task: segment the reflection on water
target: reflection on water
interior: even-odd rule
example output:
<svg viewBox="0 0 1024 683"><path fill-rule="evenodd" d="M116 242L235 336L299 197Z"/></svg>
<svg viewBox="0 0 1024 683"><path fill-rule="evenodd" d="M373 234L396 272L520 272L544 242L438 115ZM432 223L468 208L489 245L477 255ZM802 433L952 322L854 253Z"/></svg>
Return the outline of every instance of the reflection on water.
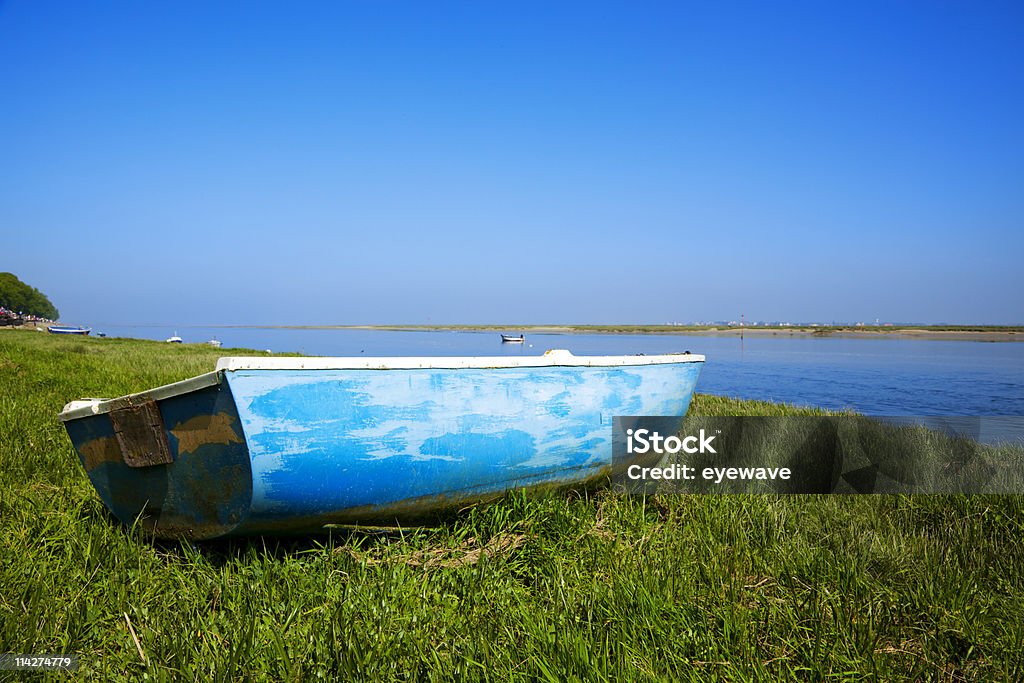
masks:
<svg viewBox="0 0 1024 683"><path fill-rule="evenodd" d="M1024 415L1024 342L992 343L889 338L818 338L784 334L761 337L650 335L526 334L526 344L502 344L498 332L486 332L262 329L258 328L187 328L179 327L96 327L109 335L164 340L177 330L186 342L203 342L215 337L223 342L226 356L230 346L330 356L445 356L478 355L501 356L538 355L551 348L565 348L578 355L645 354L691 351L708 357L698 387L700 392L837 409L848 408L870 415Z"/></svg>

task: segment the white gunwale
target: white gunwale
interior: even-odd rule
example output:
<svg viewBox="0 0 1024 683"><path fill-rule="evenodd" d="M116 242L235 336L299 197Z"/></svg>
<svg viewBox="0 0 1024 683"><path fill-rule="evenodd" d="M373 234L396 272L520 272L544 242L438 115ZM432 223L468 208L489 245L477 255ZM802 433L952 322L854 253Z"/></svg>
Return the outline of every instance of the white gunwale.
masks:
<svg viewBox="0 0 1024 683"><path fill-rule="evenodd" d="M224 357L219 359L215 371L145 391L113 399L83 399L69 402L58 417L62 422L107 413L114 409L145 399L162 400L218 384L224 372L255 370L396 370L421 369L492 369L538 367L615 367L704 362L705 356L694 354L635 355L621 356L576 356L565 350L551 350L540 356L497 357Z"/></svg>
<svg viewBox="0 0 1024 683"><path fill-rule="evenodd" d="M693 354L633 355L609 356L576 356L566 350L550 350L540 356L454 357L225 357L218 361L217 370L228 371L251 370L316 370L349 369L393 370L408 369L451 369L476 368L487 369L533 367L604 367L649 365L694 362L704 362L704 356Z"/></svg>
<svg viewBox="0 0 1024 683"><path fill-rule="evenodd" d="M147 399L160 400L192 392L200 389L219 384L221 373L214 371L181 381L165 385L148 390L112 399L104 399L94 398L72 401L65 406L59 417L62 422L109 412L117 407L129 405L136 401Z"/></svg>

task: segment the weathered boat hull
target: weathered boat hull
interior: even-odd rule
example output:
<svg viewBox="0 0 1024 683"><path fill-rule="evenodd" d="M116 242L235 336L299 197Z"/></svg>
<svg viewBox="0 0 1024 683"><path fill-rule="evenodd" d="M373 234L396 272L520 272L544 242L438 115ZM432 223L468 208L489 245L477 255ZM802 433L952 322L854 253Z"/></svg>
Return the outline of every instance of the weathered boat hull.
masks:
<svg viewBox="0 0 1024 683"><path fill-rule="evenodd" d="M610 360L577 358L567 355L514 359L293 359L222 359L215 373L115 401L72 402L61 416L93 485L108 508L126 525L137 520L157 536L201 539L232 535L313 531L333 523L390 523L410 520L521 488L581 483L606 473L611 465L613 415L685 415L703 360L701 356L619 357L615 365L581 363Z"/></svg>

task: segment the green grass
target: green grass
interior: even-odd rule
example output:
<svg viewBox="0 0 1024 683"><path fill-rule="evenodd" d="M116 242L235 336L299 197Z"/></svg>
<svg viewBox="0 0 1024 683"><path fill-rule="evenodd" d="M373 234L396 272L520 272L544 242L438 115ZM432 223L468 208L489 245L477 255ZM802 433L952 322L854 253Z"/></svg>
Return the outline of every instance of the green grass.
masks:
<svg viewBox="0 0 1024 683"><path fill-rule="evenodd" d="M705 411L687 416L679 433L689 435L704 432L715 434L717 449L714 453L665 455L665 464L687 465L700 472L705 468L789 468L792 476L782 481L753 480L716 481L699 478L689 481L646 482L640 490L648 492L760 493L798 491L820 491L898 493L1013 493L1024 491L1024 446L1013 444L986 445L966 437L950 435L922 425L894 424L854 413L818 415L796 414L780 405L769 418L711 416ZM768 415L755 404L749 409ZM838 479L848 473L851 479Z"/></svg>
<svg viewBox="0 0 1024 683"><path fill-rule="evenodd" d="M99 679L208 680L432 680L763 680L786 679L1020 680L1024 672L1023 499L1017 496L789 496L625 497L606 492L511 495L498 504L476 508L440 528L371 532L345 531L302 540L266 538L196 545L156 543L112 521L89 484L56 415L66 401L86 396L115 396L206 372L226 350L138 341L58 338L31 332L0 332L0 652L78 652L83 672ZM790 407L698 395L692 409L702 414L792 414L804 412Z"/></svg>

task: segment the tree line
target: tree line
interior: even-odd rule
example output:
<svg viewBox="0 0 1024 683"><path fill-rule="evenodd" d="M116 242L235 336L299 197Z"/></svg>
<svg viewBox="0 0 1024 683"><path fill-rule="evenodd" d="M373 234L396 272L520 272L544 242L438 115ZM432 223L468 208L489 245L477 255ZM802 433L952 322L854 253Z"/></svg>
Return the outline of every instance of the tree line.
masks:
<svg viewBox="0 0 1024 683"><path fill-rule="evenodd" d="M26 315L32 315L56 321L59 317L59 311L44 294L37 289L23 282L14 274L4 271L0 276L0 306L9 310Z"/></svg>

